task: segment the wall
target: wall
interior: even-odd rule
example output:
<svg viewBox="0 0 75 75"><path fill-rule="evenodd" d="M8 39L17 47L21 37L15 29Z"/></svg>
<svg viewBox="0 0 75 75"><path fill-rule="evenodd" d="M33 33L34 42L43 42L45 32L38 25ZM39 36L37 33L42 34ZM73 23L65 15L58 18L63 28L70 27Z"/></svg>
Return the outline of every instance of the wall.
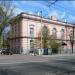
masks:
<svg viewBox="0 0 75 75"><path fill-rule="evenodd" d="M31 38L30 38L31 36L30 36L30 25L34 25L34 37L36 38L36 37L38 37L38 35L41 30L41 27L42 27L45 25L47 26L50 32L50 35L52 35L52 29L55 28L57 29L57 37L59 39L59 43L61 40L60 38L61 38L61 29L64 29L65 30L64 35L65 37L64 37L65 38L64 41L68 45L64 46L64 49L66 53L69 53L70 52L71 53L71 45L70 45L70 41L69 41L69 34L71 29L73 28L70 26L65 24L65 23L59 22L59 24L57 24L58 23L58 21L53 21L53 22L50 21L50 22L45 22L45 19L42 20L41 22L41 19L38 16L37 19L40 19L40 20L36 20L36 19L31 19L31 18L25 18L25 17L27 17L28 15L26 16L26 14L21 16L25 16L24 18L23 17L21 21L18 22L20 23L20 32L17 31L17 29L16 30L17 32L16 32L16 35L21 34L19 36L23 38L20 38L20 44L24 54L29 52L30 49L30 40ZM13 30L13 36L15 32L14 32L14 30ZM15 26L19 26L19 24ZM75 48L75 44L74 44L74 48ZM31 17L34 18L35 16ZM55 23L55 22L57 22ZM44 21L43 21L44 20ZM48 21L49 21L49 20ZM20 22L21 22L21 23ZM67 51L66 51L67 50Z"/></svg>

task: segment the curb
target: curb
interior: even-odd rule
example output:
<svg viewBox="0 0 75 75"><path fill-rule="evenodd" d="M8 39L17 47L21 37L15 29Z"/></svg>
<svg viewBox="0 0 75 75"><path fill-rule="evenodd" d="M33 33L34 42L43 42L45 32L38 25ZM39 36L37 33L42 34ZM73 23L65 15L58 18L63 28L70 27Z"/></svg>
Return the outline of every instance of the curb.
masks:
<svg viewBox="0 0 75 75"><path fill-rule="evenodd" d="M65 56L75 56L75 54L57 54L55 55L40 55L43 57L54 57Z"/></svg>

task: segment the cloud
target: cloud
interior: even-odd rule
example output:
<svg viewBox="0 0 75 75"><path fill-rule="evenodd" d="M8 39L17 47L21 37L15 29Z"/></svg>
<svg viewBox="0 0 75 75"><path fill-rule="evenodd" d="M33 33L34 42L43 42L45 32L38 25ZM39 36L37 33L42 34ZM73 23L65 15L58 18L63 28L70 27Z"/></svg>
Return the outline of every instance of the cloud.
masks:
<svg viewBox="0 0 75 75"><path fill-rule="evenodd" d="M38 1L22 1L19 3L26 5L24 4L30 5L36 7L34 6L38 6L42 8L50 10L49 9L47 5L46 7L46 5L41 3ZM41 0L41 2L42 2L42 1Z"/></svg>
<svg viewBox="0 0 75 75"><path fill-rule="evenodd" d="M61 14L61 18L65 18L66 14L66 12L62 12Z"/></svg>
<svg viewBox="0 0 75 75"><path fill-rule="evenodd" d="M74 7L75 7L75 1L69 1L70 4Z"/></svg>
<svg viewBox="0 0 75 75"><path fill-rule="evenodd" d="M69 15L69 18L75 20L75 16Z"/></svg>
<svg viewBox="0 0 75 75"><path fill-rule="evenodd" d="M39 1L15 1L14 5L18 8L16 9L16 14L20 13L21 12L24 11L24 12L27 12L31 14L36 14L37 11L37 13L41 11L43 12L43 16L45 14L48 13L49 9L48 6L45 5L41 3L39 3L42 2L42 1L39 2ZM31 9L28 8L29 6ZM24 8L25 7L25 8ZM26 8L27 7L27 8ZM32 7L32 8L31 7ZM46 11L45 10L46 10Z"/></svg>
<svg viewBox="0 0 75 75"><path fill-rule="evenodd" d="M19 15L22 11L23 13L23 10L18 8L16 8L15 11L15 17L18 13Z"/></svg>
<svg viewBox="0 0 75 75"><path fill-rule="evenodd" d="M63 12L58 10L54 10L49 13L49 17L54 16L58 17L56 18L59 19L64 19L66 16L66 12Z"/></svg>
<svg viewBox="0 0 75 75"><path fill-rule="evenodd" d="M13 1L13 5L15 6L19 6L20 5L19 1Z"/></svg>
<svg viewBox="0 0 75 75"><path fill-rule="evenodd" d="M60 6L60 9L59 8L56 9L55 8L53 9L52 7L51 9L46 5L45 1L44 3L42 1L15 1L14 5L16 5L17 7L15 11L16 13L15 14L18 14L22 12L26 12L26 11L29 11L30 14L34 14L35 12L43 11L43 14L47 14L46 16L48 15L50 17L50 16L56 16L58 20L59 19L59 20L64 20L64 19L67 19L69 21L70 18L70 21L74 21L75 20L75 17L71 15L72 13L68 13L67 10L71 12L72 8L74 12L74 9L73 8L75 8L75 1L58 1L59 4L58 5L63 6L64 8L64 10ZM31 6L34 7L33 10L32 9L24 9L24 6L27 6L28 7L29 6L29 7ZM65 8L67 8L67 10ZM49 15L47 13L49 13ZM30 10L32 10L30 11ZM32 13L32 12L34 12ZM49 3L48 3L49 4ZM64 5L64 6L63 5ZM23 6L23 7L22 7ZM26 7L25 7L26 8ZM68 9L69 9L69 10Z"/></svg>
<svg viewBox="0 0 75 75"><path fill-rule="evenodd" d="M49 14L49 16L54 16L58 17L59 15L57 11L55 9L53 12L52 10Z"/></svg>
<svg viewBox="0 0 75 75"><path fill-rule="evenodd" d="M70 23L74 23L75 19L75 17L74 16L69 14L67 16L67 14L64 10L64 12L56 10L54 10L49 13L49 17L54 16L56 16L57 19L61 21L65 21L64 22L66 21Z"/></svg>

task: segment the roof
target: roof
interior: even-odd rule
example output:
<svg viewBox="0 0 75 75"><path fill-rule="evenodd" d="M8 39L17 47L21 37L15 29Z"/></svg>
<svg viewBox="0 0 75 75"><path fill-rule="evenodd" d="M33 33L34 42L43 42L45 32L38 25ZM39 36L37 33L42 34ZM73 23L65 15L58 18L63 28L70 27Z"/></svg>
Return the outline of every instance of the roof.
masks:
<svg viewBox="0 0 75 75"><path fill-rule="evenodd" d="M75 27L75 25L70 23L64 22L57 20L55 21L48 18L46 18L39 16L30 14L23 12L18 15L20 18L35 20L40 21L53 24L62 25L66 26Z"/></svg>

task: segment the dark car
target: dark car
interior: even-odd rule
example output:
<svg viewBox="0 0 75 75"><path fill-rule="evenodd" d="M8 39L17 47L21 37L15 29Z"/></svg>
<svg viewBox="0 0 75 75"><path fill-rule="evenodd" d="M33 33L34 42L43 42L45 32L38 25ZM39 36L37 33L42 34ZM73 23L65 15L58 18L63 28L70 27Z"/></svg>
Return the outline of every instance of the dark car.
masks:
<svg viewBox="0 0 75 75"><path fill-rule="evenodd" d="M1 52L1 54L10 55L14 54L11 52L13 51L11 51L8 49L3 49Z"/></svg>

